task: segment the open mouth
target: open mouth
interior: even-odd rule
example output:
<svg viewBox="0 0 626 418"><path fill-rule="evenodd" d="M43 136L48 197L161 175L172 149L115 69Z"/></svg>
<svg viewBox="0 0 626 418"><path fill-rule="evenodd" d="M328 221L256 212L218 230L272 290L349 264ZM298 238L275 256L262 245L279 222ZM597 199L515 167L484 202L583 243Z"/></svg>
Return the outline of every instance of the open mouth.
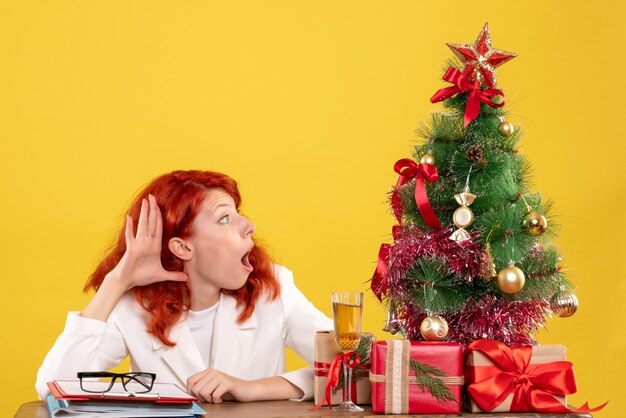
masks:
<svg viewBox="0 0 626 418"><path fill-rule="evenodd" d="M251 250L247 252L246 252L242 258L241 257L241 262L244 267L250 271L254 270L253 269L253 267L250 262L249 257Z"/></svg>

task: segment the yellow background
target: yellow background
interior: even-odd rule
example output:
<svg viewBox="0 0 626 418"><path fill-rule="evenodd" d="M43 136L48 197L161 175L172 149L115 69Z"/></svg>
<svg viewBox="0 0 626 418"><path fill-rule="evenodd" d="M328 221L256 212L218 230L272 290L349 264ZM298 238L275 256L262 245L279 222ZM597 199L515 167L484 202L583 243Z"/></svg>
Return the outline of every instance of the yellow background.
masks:
<svg viewBox="0 0 626 418"><path fill-rule="evenodd" d="M444 42L471 43L488 20L495 46L521 55L498 69L499 85L506 91L510 120L525 127L522 150L534 165L534 189L555 200L562 231L559 241L582 307L572 319L551 319L539 342L565 344L578 376L579 394L571 397L571 403L612 401L600 416L618 418L626 407L624 388L626 341L623 325L626 314L625 248L624 103L624 6L615 1L442 2L408 1L379 2L361 1L117 1L99 2L83 1L1 1L0 6L0 235L1 314L3 329L0 356L1 417L13 415L20 404L36 398L34 383L37 369L64 324L67 310L80 310L89 298L81 293L82 285L121 224L121 215L136 192L153 177L169 170L199 168L227 172L240 182L245 210L279 262L294 270L299 288L330 316L330 291L367 289L380 242L387 239L393 220L384 199L396 179L391 166L397 159L410 156L414 127L435 108L427 99L445 83L440 79L445 60L452 56ZM381 339L384 314L371 294L367 294L364 325ZM291 368L302 363L290 356Z"/></svg>

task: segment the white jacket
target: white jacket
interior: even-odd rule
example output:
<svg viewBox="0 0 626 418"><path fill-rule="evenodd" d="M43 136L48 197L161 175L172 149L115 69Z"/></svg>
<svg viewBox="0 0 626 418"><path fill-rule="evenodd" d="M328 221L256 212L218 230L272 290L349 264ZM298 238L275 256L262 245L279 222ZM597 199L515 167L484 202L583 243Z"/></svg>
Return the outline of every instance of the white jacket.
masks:
<svg viewBox="0 0 626 418"><path fill-rule="evenodd" d="M76 372L107 370L119 364L129 354L131 358L131 370L157 373L157 382L172 382L186 388L187 378L205 369L201 356L192 337L186 319L173 326L169 338L177 344L173 347L167 347L157 338L147 332L148 313L136 301L134 293L129 292L120 299L107 322L81 317L78 312L69 312L64 330L46 357L37 374L36 389L41 400L50 394L46 383L52 380L76 379ZM255 379L280 375L304 391L303 399L312 399L313 385L313 368L307 368L285 373L285 347L289 347L309 363L313 362L315 331L333 329L333 322L321 312L296 288L291 271L281 266L276 266L276 273L281 285L281 296L273 301L267 301L264 295L259 298L252 316L238 325L239 310L233 297L222 294L215 317L214 330L209 367L239 378Z"/></svg>

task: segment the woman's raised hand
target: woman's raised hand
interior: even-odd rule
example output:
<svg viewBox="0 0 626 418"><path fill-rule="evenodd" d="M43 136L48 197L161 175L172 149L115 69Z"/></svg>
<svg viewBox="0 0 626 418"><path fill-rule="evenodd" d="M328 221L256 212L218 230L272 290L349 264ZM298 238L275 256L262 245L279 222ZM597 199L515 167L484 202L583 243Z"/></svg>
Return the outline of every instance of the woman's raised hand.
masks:
<svg viewBox="0 0 626 418"><path fill-rule="evenodd" d="M109 274L125 286L127 290L137 286L142 286L161 281L187 281L188 277L185 273L178 271L174 272L165 270L161 263L162 235L163 226L162 215L154 196L149 195L148 199L143 199L137 227L136 235L133 235L133 219L127 215L125 229L126 251L115 268Z"/></svg>
<svg viewBox="0 0 626 418"><path fill-rule="evenodd" d="M133 219L127 216L125 232L126 251L116 266L106 276L99 289L80 315L89 318L106 321L122 295L132 288L162 281L188 281L186 273L166 271L161 264L162 232L162 216L154 197L150 194L148 199L143 199L137 229L137 233L133 235Z"/></svg>

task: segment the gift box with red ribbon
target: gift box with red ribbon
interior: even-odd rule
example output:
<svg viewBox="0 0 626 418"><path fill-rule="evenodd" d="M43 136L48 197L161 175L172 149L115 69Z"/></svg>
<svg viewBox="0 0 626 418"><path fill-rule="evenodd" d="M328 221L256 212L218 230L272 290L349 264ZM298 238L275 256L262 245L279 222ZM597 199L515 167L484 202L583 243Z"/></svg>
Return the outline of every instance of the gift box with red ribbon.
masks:
<svg viewBox="0 0 626 418"><path fill-rule="evenodd" d="M335 335L334 331L318 331L315 336L314 351L314 401L317 406L326 398L328 378L332 363L339 353L335 339ZM353 377L351 387L351 391L352 401L356 404L371 404L371 385L367 373L370 364L364 363L360 363L353 371ZM343 397L342 390L333 391L331 387L330 393L331 405L337 405L343 401ZM374 337L370 334L367 334L369 339ZM342 363L338 361L338 366Z"/></svg>
<svg viewBox="0 0 626 418"><path fill-rule="evenodd" d="M371 355L372 365L370 373L372 384L372 405L375 412L388 414L459 413L461 408L461 393L463 382L463 362L461 345L456 343L436 342L411 342L407 340L388 340L373 343Z"/></svg>
<svg viewBox="0 0 626 418"><path fill-rule="evenodd" d="M465 377L469 398L466 407L470 412L510 412L585 413L599 411L604 405L592 409L586 404L579 408L568 409L565 396L576 392L576 384L572 363L565 361L567 347L559 345L521 346L512 349L499 341L484 339L472 342L467 347L465 357Z"/></svg>

